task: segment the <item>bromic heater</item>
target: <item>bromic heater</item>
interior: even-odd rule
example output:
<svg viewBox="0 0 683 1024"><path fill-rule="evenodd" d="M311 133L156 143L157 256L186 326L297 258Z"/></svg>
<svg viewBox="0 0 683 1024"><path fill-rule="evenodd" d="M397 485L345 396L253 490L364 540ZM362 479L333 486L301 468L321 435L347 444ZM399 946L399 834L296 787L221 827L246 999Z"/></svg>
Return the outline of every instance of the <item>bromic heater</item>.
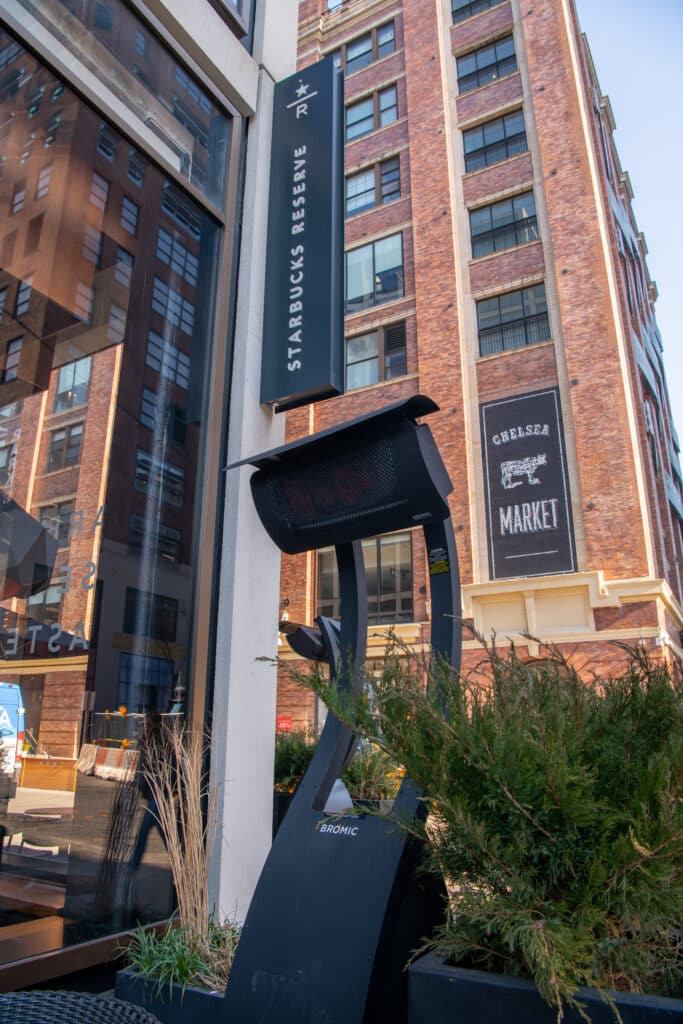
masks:
<svg viewBox="0 0 683 1024"><path fill-rule="evenodd" d="M231 1024L396 1024L404 1018L404 967L412 949L443 915L443 889L417 873L421 847L387 818L367 815L331 815L324 813L330 791L353 755L356 736L329 714L314 756L276 836L246 918L226 994L225 1013ZM363 537L421 526L427 549L431 598L432 652L459 669L461 629L458 565L447 499L452 487L429 428L416 419L438 409L429 398L417 396L341 426L244 461L258 467L250 482L255 505L265 529L283 552L292 554L334 545L340 585L340 622L319 617L316 630L303 630L299 649L295 631L290 641L303 655L327 660L339 686L358 693L366 650L367 594L361 547ZM424 801L409 779L404 780L393 807L402 820L424 814Z"/></svg>

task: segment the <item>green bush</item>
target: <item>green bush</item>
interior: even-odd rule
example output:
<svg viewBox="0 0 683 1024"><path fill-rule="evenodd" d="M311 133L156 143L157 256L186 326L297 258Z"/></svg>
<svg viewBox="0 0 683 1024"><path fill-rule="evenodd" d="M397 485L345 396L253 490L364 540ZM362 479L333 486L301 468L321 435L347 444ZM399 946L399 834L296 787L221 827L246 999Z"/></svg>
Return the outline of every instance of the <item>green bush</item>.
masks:
<svg viewBox="0 0 683 1024"><path fill-rule="evenodd" d="M377 746L372 744L356 752L343 774L342 779L352 797L361 800L379 800L392 798L396 793L400 781L400 777L391 758Z"/></svg>
<svg viewBox="0 0 683 1024"><path fill-rule="evenodd" d="M298 783L309 765L316 747L316 740L312 739L305 731L293 730L289 732L280 732L276 734L275 747L274 776L274 786L277 792L290 793L294 791Z"/></svg>
<svg viewBox="0 0 683 1024"><path fill-rule="evenodd" d="M581 986L680 996L683 991L683 798L683 689L663 666L651 664L641 651L631 651L629 669L619 677L586 682L565 663L552 661L537 669L520 661L513 648L505 658L493 648L480 674L461 678L442 662L432 666L428 691L424 689L425 669L398 650L388 654L381 677L372 679L372 694L351 702L315 671L297 680L318 694L339 717L405 767L410 778L427 794L431 812L425 827L431 869L444 875L452 896L450 913L429 944L452 962L533 978L542 996L562 1013L563 1000L575 1006L574 992Z"/></svg>

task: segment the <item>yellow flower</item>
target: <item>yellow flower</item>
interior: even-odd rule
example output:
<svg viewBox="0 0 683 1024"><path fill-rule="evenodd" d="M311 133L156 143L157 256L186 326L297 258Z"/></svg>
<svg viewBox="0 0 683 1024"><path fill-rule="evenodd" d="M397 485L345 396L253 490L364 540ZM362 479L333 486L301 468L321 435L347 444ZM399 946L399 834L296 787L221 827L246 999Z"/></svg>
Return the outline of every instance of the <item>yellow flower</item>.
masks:
<svg viewBox="0 0 683 1024"><path fill-rule="evenodd" d="M106 720L111 718L111 713L108 709L104 712Z"/></svg>
<svg viewBox="0 0 683 1024"><path fill-rule="evenodd" d="M125 738L121 741L121 745L122 749L127 749L130 745L130 740L126 738Z"/></svg>
<svg viewBox="0 0 683 1024"><path fill-rule="evenodd" d="M123 705L120 705L118 710L123 717L127 714L127 706L122 704Z"/></svg>

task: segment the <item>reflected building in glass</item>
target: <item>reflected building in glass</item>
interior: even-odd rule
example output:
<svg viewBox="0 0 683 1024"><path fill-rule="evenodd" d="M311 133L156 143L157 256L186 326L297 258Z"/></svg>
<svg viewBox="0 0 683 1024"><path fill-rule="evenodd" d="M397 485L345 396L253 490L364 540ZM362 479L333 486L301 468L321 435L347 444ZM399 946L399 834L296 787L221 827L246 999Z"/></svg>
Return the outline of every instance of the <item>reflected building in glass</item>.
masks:
<svg viewBox="0 0 683 1024"><path fill-rule="evenodd" d="M134 783L141 725L148 715L169 713L181 687L200 723L211 700L211 639L217 626L206 605L216 593L220 510L235 289L234 245L244 118L251 98L239 100L240 79L218 85L172 39L172 18L157 17L139 4L23 0L0 9L0 147L0 576L0 678L22 713L11 718L0 806L0 965L114 933L137 922L167 918L174 905L163 845L154 831L139 871L132 873L127 860L143 808ZM251 3L227 3L195 12L212 20L242 53L252 47ZM13 897L17 879L31 879L37 895L30 908Z"/></svg>

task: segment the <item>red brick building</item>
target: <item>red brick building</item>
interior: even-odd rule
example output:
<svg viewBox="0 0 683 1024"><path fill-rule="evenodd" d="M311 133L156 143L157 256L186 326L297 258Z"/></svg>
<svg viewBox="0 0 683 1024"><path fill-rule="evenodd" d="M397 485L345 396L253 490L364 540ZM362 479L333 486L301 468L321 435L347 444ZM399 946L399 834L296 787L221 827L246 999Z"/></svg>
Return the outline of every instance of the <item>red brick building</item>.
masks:
<svg viewBox="0 0 683 1024"><path fill-rule="evenodd" d="M346 395L287 415L291 440L420 392L433 398L441 409L428 419L454 485L451 507L462 571L464 619L532 658L543 652L525 633L557 646L585 670L616 668L624 654L612 641L639 644L676 662L681 656L681 571L683 504L678 439L672 422L654 308L657 291L646 266L646 243L633 218L631 185L613 144L614 117L599 82L571 0L541 0L528 8L513 0L443 0L302 0L300 6L299 67L332 53L345 72ZM420 532L367 543L372 657L390 623L408 643L423 644L429 637L429 598ZM335 583L330 552L283 559L282 608L296 622L335 612ZM281 685L280 712L311 723L314 709ZM476 641L465 635L465 666L479 657Z"/></svg>

